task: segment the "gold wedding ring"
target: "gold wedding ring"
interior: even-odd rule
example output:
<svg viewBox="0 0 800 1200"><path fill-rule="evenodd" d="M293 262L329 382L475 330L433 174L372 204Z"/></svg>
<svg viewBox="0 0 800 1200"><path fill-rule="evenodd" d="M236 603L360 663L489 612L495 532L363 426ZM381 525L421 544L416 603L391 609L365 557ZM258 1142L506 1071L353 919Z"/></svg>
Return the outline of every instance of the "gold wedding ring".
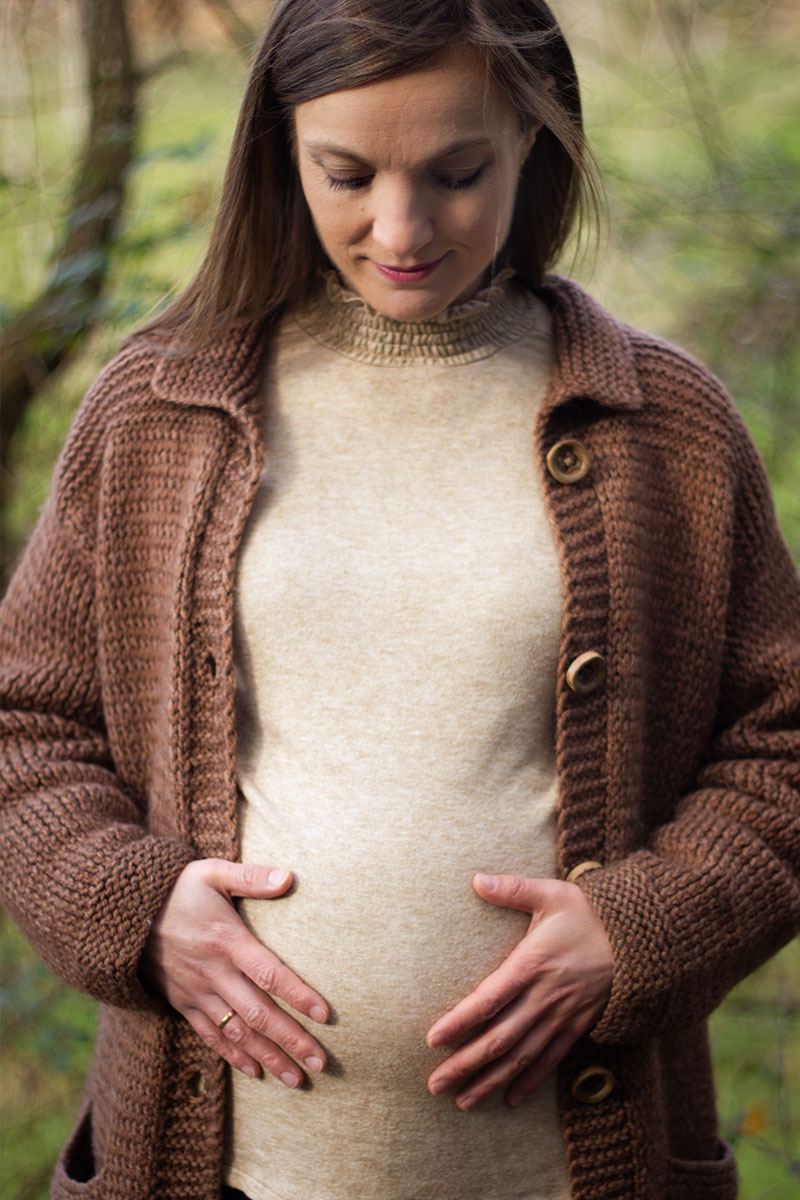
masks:
<svg viewBox="0 0 800 1200"><path fill-rule="evenodd" d="M226 1025L235 1015L234 1010L229 1010L225 1015L218 1023L218 1027L221 1031Z"/></svg>

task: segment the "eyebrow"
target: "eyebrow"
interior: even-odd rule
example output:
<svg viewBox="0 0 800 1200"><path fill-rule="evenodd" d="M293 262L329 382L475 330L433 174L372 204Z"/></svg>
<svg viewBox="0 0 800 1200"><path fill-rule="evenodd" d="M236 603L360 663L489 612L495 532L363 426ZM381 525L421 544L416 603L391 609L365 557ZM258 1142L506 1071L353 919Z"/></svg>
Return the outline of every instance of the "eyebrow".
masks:
<svg viewBox="0 0 800 1200"><path fill-rule="evenodd" d="M452 143L436 151L427 161L433 162L465 150L479 148L492 143L488 134L479 136L463 139ZM303 142L304 147L311 153L327 153L361 162L367 161L362 154L320 139L311 139Z"/></svg>

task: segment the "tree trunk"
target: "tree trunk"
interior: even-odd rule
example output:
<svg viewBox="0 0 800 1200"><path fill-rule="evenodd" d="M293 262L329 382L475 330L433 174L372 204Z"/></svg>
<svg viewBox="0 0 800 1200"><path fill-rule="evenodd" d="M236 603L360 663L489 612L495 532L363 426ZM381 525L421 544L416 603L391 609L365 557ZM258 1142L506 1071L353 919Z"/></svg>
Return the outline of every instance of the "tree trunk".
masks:
<svg viewBox="0 0 800 1200"><path fill-rule="evenodd" d="M30 402L50 373L64 362L98 317L117 222L122 209L127 173L133 157L137 123L136 86L125 0L82 0L91 120L67 216L63 241L56 254L50 278L42 294L4 330L0 338L0 401L3 410L0 425L0 505L8 489L9 444Z"/></svg>

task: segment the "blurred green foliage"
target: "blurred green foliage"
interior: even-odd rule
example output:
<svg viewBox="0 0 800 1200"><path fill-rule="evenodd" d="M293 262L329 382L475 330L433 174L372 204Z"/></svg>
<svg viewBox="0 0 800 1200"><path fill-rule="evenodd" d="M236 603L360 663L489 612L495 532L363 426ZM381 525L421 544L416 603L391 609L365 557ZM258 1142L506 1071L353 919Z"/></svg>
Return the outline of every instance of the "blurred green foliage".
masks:
<svg viewBox="0 0 800 1200"><path fill-rule="evenodd" d="M784 533L800 562L800 345L796 333L800 296L800 211L797 188L800 165L800 75L795 51L800 19L794 4L732 0L554 0L579 65L589 132L607 182L611 221L595 258L589 253L563 263L618 315L686 346L715 369L736 397L767 464ZM184 60L146 82L142 90L143 128L126 217L113 263L104 320L75 360L42 388L16 441L12 499L3 517L7 556L21 547L47 491L50 472L80 397L127 330L174 288L188 279L205 243L245 72L238 52L197 27ZM16 29L5 82L4 173L0 178L0 317L8 318L35 295L44 280L82 131L83 110L74 4L40 3L40 21ZM0 924L4 1144L0 1191L9 1200L44 1200L52 1161L70 1126L91 1049L94 1007L90 1000L65 991L33 957L9 921ZM800 1095L800 951L796 942L734 991L712 1020L722 1129L738 1150L744 1200L789 1200L800 1192L800 1123L793 1098ZM151 52L155 33L141 18L135 29L139 47ZM253 19L265 6L243 2L239 7Z"/></svg>
<svg viewBox="0 0 800 1200"><path fill-rule="evenodd" d="M796 1105L800 1092L800 949L796 941L733 990L711 1019L711 1032L714 1055L721 1135L734 1146L742 1181L741 1200L795 1200L800 1190L800 1114Z"/></svg>
<svg viewBox="0 0 800 1200"><path fill-rule="evenodd" d="M608 186L611 222L610 243L587 282L617 315L680 343L720 375L742 412L767 464L782 530L800 562L800 339L796 333L800 301L800 73L800 12L795 5L744 0L653 0L649 3L590 4L565 1L570 39L579 61L589 133Z"/></svg>
<svg viewBox="0 0 800 1200"><path fill-rule="evenodd" d="M0 1159L0 1194L7 1200L45 1200L56 1156L70 1129L77 1100L91 1058L96 1006L90 999L68 990L33 956L26 942L5 915L0 912L0 1047L2 1051L2 1099L0 1103L0 1128L2 1132L2 1155Z"/></svg>

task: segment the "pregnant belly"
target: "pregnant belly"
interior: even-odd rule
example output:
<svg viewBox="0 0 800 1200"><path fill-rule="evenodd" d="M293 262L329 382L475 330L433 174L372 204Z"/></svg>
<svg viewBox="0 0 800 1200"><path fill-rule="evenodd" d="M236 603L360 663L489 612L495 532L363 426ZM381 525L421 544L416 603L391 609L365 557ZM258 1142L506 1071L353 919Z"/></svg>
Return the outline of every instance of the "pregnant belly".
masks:
<svg viewBox="0 0 800 1200"><path fill-rule="evenodd" d="M384 1200L484 1200L560 1200L568 1195L565 1160L552 1080L519 1109L509 1109L497 1094L469 1113L460 1113L449 1096L431 1097L425 1080L453 1048L430 1049L424 1041L428 1028L500 964L527 931L529 916L482 902L471 887L472 874L482 870L534 875L553 874L553 804L546 804L539 828L529 826L529 838L512 837L503 822L447 821L421 837L403 817L364 830L339 822L335 836L317 837L310 825L301 839L251 816L242 823L243 858L292 868L296 884L289 894L275 901L244 900L239 910L258 938L329 1001L333 1020L323 1028L304 1021L327 1050L329 1065L324 1073L292 1092L269 1076L253 1082L233 1073L227 1178L257 1200L350 1200L353 1196L374 1195Z"/></svg>
<svg viewBox="0 0 800 1200"><path fill-rule="evenodd" d="M527 930L530 915L496 907L476 896L471 881L475 871L504 872L535 876L553 875L555 799L521 787L494 807L493 820L462 803L436 804L418 795L421 815L410 800L382 807L380 816L366 804L337 805L338 820L308 813L301 834L285 813L273 814L267 806L241 805L242 850L244 859L291 868L295 883L289 894L277 900L243 900L240 911L257 937L328 1001L337 1019L325 1032L327 1050L336 1057L344 1077L385 1076L386 1087L424 1089L425 1080L447 1050L431 1051L425 1043L426 1030L503 961Z"/></svg>
<svg viewBox="0 0 800 1200"><path fill-rule="evenodd" d="M240 911L255 934L297 974L326 997L336 1018L322 1038L345 1076L384 1077L384 1085L394 1088L424 1088L426 1077L446 1052L429 1050L424 1038L432 1023L468 993L505 958L527 930L528 915L496 908L479 899L471 887L472 868L418 856L404 864L359 866L341 872L332 862L299 865L293 892L278 901L244 901Z"/></svg>

